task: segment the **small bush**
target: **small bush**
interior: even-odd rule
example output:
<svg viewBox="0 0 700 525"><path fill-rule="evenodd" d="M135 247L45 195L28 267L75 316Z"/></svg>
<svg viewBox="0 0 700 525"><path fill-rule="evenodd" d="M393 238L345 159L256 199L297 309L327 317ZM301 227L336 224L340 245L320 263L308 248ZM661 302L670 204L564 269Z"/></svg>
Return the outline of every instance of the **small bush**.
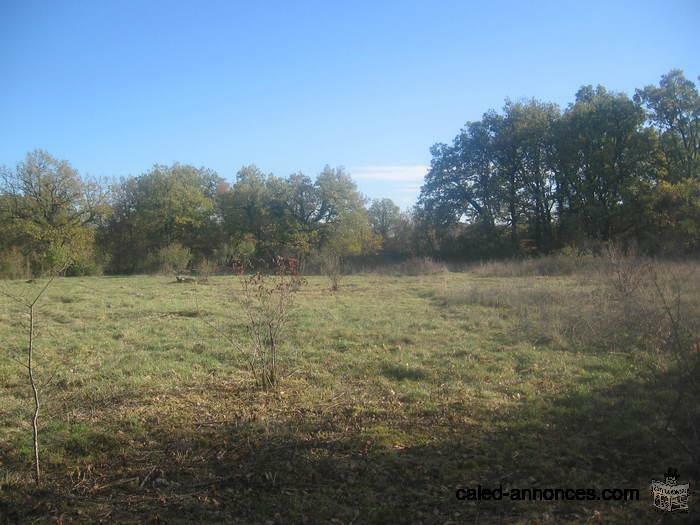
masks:
<svg viewBox="0 0 700 525"><path fill-rule="evenodd" d="M257 247L257 242L252 236L247 235L241 240L223 243L214 250L210 262L214 263L218 268L224 269L233 270L236 263L242 263L247 267L253 261Z"/></svg>
<svg viewBox="0 0 700 525"><path fill-rule="evenodd" d="M161 273L166 274L183 271L187 268L191 258L190 250L178 243L174 243L148 254L143 265L143 270L147 273Z"/></svg>
<svg viewBox="0 0 700 525"><path fill-rule="evenodd" d="M207 258L203 258L195 265L193 270L199 282L207 282L209 277L217 272L218 268L216 264Z"/></svg>
<svg viewBox="0 0 700 525"><path fill-rule="evenodd" d="M103 267L98 262L91 258L84 258L86 259L76 260L69 264L65 271L65 276L98 276L103 274Z"/></svg>
<svg viewBox="0 0 700 525"><path fill-rule="evenodd" d="M340 283L343 273L342 261L339 254L333 251L328 251L321 254L321 267L324 273L328 278L330 282L332 291L339 291Z"/></svg>
<svg viewBox="0 0 700 525"><path fill-rule="evenodd" d="M244 349L252 373L258 387L265 389L274 388L279 380L279 352L285 346L286 330L294 304L294 296L305 282L298 272L297 259L275 258L276 273L272 275L258 273L251 275L240 274L240 279L243 290L239 303L246 315L246 324L251 341L248 347Z"/></svg>

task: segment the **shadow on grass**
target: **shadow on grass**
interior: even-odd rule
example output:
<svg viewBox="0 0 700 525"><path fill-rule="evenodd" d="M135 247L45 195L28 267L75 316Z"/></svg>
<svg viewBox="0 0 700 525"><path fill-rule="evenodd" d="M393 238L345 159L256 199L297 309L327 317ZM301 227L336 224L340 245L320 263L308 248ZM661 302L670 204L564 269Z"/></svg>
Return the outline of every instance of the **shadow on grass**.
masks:
<svg viewBox="0 0 700 525"><path fill-rule="evenodd" d="M381 374L387 378L399 381L408 380L419 381L427 378L427 374L426 371L420 368L404 365L386 364L381 368Z"/></svg>
<svg viewBox="0 0 700 525"><path fill-rule="evenodd" d="M154 424L144 436L123 443L101 462L83 466L83 472L50 472L54 483L41 492L21 487L5 487L0 494L0 523L311 523L426 523L661 523L665 516L652 510L647 491L648 482L673 465L693 487L699 476L668 436L654 430L666 414L670 399L663 380L656 384L631 381L610 389L530 402L525 400L507 410L495 413L468 406L449 406L431 413L416 411L409 415L403 410L368 410L363 407L338 405L325 410L297 407L293 402L270 418L263 412L276 401L258 396L255 407L232 409L221 422L194 418L178 427ZM456 488L479 485L486 487L553 488L639 488L640 501L595 501L469 502L456 500ZM0 447L2 465L17 466L22 463L8 447Z"/></svg>

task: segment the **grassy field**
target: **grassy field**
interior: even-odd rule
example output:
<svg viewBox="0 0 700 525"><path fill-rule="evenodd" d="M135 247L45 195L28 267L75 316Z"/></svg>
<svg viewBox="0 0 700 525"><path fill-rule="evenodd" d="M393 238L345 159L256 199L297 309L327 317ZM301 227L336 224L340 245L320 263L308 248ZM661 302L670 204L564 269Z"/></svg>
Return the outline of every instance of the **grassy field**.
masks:
<svg viewBox="0 0 700 525"><path fill-rule="evenodd" d="M595 307L596 283L577 276L490 276L486 271L417 276L360 275L344 278L340 292L330 294L326 278L312 277L298 295L282 364L285 377L277 392L256 391L242 355L227 345L219 330L245 341L244 315L234 297L241 289L235 277L212 277L207 284L174 283L171 277L66 278L55 281L39 305L36 350L40 384L56 373L42 392L41 441L46 482L40 490L31 486L31 399L25 369L13 358L22 359L26 321L18 306L0 298L0 523L470 523L656 523L663 517L651 508L647 485L672 465L689 478L689 460L668 436L654 430L673 399L672 387L659 370L659 355L638 349L627 340L614 344L589 336L599 327L592 314L608 315ZM459 502L455 489L480 484L485 487L640 488L640 501ZM13 281L6 286L13 292L29 294L42 284ZM691 517L697 518L700 505L691 500Z"/></svg>

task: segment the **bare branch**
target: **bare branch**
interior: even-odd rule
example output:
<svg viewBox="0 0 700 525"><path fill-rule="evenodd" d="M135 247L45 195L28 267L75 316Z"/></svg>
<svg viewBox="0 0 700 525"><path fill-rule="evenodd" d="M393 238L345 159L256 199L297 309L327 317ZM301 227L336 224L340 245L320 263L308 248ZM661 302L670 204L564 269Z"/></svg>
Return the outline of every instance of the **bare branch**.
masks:
<svg viewBox="0 0 700 525"><path fill-rule="evenodd" d="M54 275L50 277L50 278L43 288L41 290L35 297L33 301L29 304L29 307L33 307L42 296L55 279L56 275Z"/></svg>

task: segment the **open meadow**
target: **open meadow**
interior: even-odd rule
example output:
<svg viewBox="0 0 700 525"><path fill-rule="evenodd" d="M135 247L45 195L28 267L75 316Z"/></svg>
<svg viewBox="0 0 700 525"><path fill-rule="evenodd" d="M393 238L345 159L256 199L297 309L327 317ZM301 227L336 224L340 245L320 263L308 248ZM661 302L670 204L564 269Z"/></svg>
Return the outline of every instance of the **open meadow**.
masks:
<svg viewBox="0 0 700 525"><path fill-rule="evenodd" d="M699 1L583 2L357 2L17 1L0 2L0 70L5 78L0 105L0 525L520 525L669 524L700 525L700 105Z"/></svg>
<svg viewBox="0 0 700 525"><path fill-rule="evenodd" d="M344 277L339 291L331 294L327 278L312 275L297 294L280 359L283 376L278 387L266 392L255 388L244 356L226 340L247 341L245 315L235 297L241 293L238 277L211 276L206 283L178 283L170 276L60 278L48 289L37 309L35 348L38 384L51 380L41 391L40 437L45 483L40 490L32 486L31 395L23 365L26 316L11 300L0 299L0 523L554 523L655 523L661 518L651 507L647 485L670 465L679 469L683 479L698 479L688 455L671 433L661 431L675 397L672 359L640 342L644 327L657 321L612 300L610 288L596 270L532 268L505 264L425 275L363 274ZM479 485L486 487L639 488L640 501L459 501L455 489ZM700 285L693 265L668 264L661 275L683 275L683 308L698 308ZM8 281L4 289L15 295L31 295L43 282Z"/></svg>

